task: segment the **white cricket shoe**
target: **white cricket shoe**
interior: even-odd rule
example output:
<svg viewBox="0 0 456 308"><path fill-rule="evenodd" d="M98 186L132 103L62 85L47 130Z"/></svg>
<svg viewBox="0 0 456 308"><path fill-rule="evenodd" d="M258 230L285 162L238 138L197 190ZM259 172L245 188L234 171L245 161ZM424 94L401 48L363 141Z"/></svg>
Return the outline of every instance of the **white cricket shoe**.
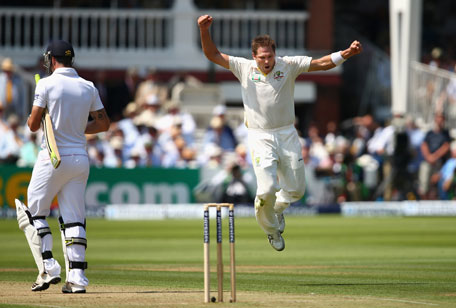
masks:
<svg viewBox="0 0 456 308"><path fill-rule="evenodd" d="M269 242L274 249L278 251L280 251L284 250L285 247L285 243L283 238L281 235L280 231L278 231L274 234L269 234L268 237Z"/></svg>
<svg viewBox="0 0 456 308"><path fill-rule="evenodd" d="M283 213L278 214L277 212L276 216L278 220L279 225L278 229L280 233L283 233L285 228L285 221Z"/></svg>
<svg viewBox="0 0 456 308"><path fill-rule="evenodd" d="M41 291L45 290L49 288L50 284L55 284L60 283L61 279L59 275L53 276L47 273L42 274L44 275L38 275L37 280L33 284L31 288L32 291Z"/></svg>
<svg viewBox="0 0 456 308"><path fill-rule="evenodd" d="M62 292L65 293L86 293L86 291L85 286L78 285L70 282L66 282L62 288Z"/></svg>

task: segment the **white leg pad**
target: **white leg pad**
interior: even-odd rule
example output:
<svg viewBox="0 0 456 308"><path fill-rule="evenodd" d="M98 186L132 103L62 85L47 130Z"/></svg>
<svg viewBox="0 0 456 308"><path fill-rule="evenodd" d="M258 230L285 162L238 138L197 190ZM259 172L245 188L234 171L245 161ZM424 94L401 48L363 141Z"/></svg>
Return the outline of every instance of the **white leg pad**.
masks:
<svg viewBox="0 0 456 308"><path fill-rule="evenodd" d="M38 234L36 228L32 225L31 221L31 216L26 206L19 200L15 199L16 208L17 214L17 218L18 224L20 229L24 231L27 240L31 250L33 256L39 271L39 276L44 275L45 271L41 250L42 243L41 242L41 238Z"/></svg>
<svg viewBox="0 0 456 308"><path fill-rule="evenodd" d="M69 262L68 257L66 244L65 239L65 235L64 230L61 230L61 237L63 253L64 257L65 265L66 278L65 281L68 282L69 274Z"/></svg>
<svg viewBox="0 0 456 308"><path fill-rule="evenodd" d="M61 272L61 267L57 260L56 260L53 258L49 259L44 260L45 268L46 272L50 275L53 276L60 276Z"/></svg>

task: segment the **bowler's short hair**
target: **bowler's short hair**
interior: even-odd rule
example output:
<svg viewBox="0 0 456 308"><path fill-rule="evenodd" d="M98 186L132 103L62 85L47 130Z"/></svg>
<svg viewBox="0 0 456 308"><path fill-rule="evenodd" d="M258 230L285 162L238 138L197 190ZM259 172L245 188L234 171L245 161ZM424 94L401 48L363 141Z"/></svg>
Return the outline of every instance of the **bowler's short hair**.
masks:
<svg viewBox="0 0 456 308"><path fill-rule="evenodd" d="M254 38L251 45L253 54L256 55L259 47L271 47L274 53L275 53L276 47L275 41L268 35L267 34L265 35L260 35Z"/></svg>

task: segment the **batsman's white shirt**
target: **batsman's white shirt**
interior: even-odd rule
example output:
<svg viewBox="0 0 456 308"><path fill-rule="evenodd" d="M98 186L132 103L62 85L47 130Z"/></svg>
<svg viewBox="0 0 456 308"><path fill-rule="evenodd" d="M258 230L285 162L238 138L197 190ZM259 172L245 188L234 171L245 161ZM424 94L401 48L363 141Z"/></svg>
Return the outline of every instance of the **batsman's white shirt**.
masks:
<svg viewBox="0 0 456 308"><path fill-rule="evenodd" d="M304 167L299 140L294 124L295 119L294 100L294 88L295 80L300 74L309 70L312 58L304 56L286 57L276 57L273 70L267 75L263 74L254 60L229 56L230 69L239 80L242 88L242 95L245 113L245 123L248 128L249 148L251 152L253 165L257 180L257 188L255 205L257 222L268 235L276 232L278 225L275 213L282 213L290 203L298 200L303 196L305 188Z"/></svg>
<svg viewBox="0 0 456 308"><path fill-rule="evenodd" d="M41 79L38 83L35 90L35 96L33 105L48 109L50 115L53 123L55 137L58 149L60 154L73 154L77 153L84 154L86 146L85 130L88 120L88 115L90 111L95 111L104 108L99 96L98 90L94 87L93 83L80 77L74 69L65 67L56 69L51 76ZM42 145L42 149L47 149L43 139Z"/></svg>

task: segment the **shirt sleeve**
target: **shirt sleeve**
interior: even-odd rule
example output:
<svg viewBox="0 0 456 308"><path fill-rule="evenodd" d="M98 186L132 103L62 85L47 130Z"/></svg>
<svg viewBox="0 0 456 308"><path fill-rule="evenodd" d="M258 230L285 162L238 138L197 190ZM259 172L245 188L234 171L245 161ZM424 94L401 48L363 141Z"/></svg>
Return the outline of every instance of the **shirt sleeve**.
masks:
<svg viewBox="0 0 456 308"><path fill-rule="evenodd" d="M454 160L450 159L444 165L441 170L442 177L443 181L446 181L452 178L453 177L456 166L456 162Z"/></svg>
<svg viewBox="0 0 456 308"><path fill-rule="evenodd" d="M90 110L91 112L103 109L104 107L101 101L101 99L99 95L99 93L96 87L94 85L93 88L93 98L91 108Z"/></svg>
<svg viewBox="0 0 456 308"><path fill-rule="evenodd" d="M249 64L249 60L246 59L241 57L237 57L229 56L229 68L232 73L242 82L242 77L244 73L246 70L247 65Z"/></svg>
<svg viewBox="0 0 456 308"><path fill-rule="evenodd" d="M39 80L36 86L35 91L34 99L33 104L35 106L46 108L48 99L46 90L45 83L43 80Z"/></svg>
<svg viewBox="0 0 456 308"><path fill-rule="evenodd" d="M290 66L292 74L293 73L295 77L295 78L301 74L301 73L308 72L309 68L310 68L310 64L312 60L312 57L304 56L286 56L282 58L284 62L285 62Z"/></svg>

